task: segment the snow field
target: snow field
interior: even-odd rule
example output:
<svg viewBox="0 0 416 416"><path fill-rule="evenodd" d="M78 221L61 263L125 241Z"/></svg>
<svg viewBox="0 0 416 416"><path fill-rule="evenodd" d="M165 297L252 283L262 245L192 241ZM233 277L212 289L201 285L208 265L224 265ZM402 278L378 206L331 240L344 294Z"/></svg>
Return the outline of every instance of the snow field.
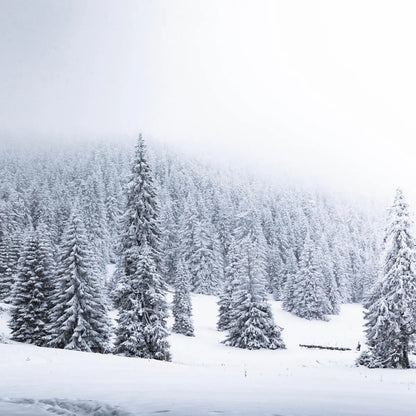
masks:
<svg viewBox="0 0 416 416"><path fill-rule="evenodd" d="M65 415L152 415L161 414L187 416L224 414L229 415L333 416L337 415L384 416L412 416L416 414L416 370L371 370L354 366L357 351L342 351L300 349L299 343L349 347L354 349L358 341L363 341L362 322L362 308L358 305L343 305L339 316L333 317L329 322L309 321L294 316L281 310L280 302L272 302L273 312L277 323L284 328L283 337L288 349L271 351L250 351L227 347L220 343L226 334L216 331L217 298L213 296L193 295L195 338L173 334L169 337L173 359L173 363L37 347L16 343L0 346L0 416L28 415L35 416L58 414ZM0 317L0 331L7 332L7 314L3 312Z"/></svg>

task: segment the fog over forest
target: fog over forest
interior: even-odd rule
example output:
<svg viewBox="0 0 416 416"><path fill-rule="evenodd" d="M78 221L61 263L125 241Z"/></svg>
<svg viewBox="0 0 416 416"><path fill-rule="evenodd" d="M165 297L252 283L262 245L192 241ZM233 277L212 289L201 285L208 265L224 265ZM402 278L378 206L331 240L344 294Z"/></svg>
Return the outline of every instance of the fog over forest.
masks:
<svg viewBox="0 0 416 416"><path fill-rule="evenodd" d="M416 6L412 1L337 0L2 0L0 10L0 415L15 416L144 416L165 413L171 415L308 416L413 416L416 408L416 258L415 215L416 59L414 53Z"/></svg>

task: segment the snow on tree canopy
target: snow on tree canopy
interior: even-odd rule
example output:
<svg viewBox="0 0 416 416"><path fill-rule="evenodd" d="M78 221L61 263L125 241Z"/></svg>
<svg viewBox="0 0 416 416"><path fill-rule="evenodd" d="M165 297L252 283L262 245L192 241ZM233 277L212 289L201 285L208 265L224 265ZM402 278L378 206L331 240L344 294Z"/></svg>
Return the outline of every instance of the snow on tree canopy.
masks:
<svg viewBox="0 0 416 416"><path fill-rule="evenodd" d="M80 213L75 207L68 221L59 251L59 259L57 269L57 278L56 287L52 299L53 308L51 312L50 337L49 346L82 351L103 352L108 351L109 336L109 322L106 308L97 274L98 269L95 263L93 254Z"/></svg>
<svg viewBox="0 0 416 416"><path fill-rule="evenodd" d="M146 150L142 136L140 134L136 147L130 179L127 185L127 197L126 206L121 223L121 240L118 265L120 270L118 274L119 278L116 288L119 310L118 326L116 333L115 351L120 354L162 360L170 360L169 344L166 339L168 333L166 328L167 306L165 295L166 289L161 274L159 210L156 198L156 193L151 169L147 159Z"/></svg>
<svg viewBox="0 0 416 416"><path fill-rule="evenodd" d="M264 348L271 349L286 348L281 338L281 328L275 324L267 299L265 283L266 271L265 267L264 236L259 224L257 215L253 211L243 214L240 218L240 225L236 232L237 245L240 256L235 261L236 273L239 283L236 291L232 293L231 308L229 314L228 335L225 341L225 345L248 349L259 349Z"/></svg>
<svg viewBox="0 0 416 416"><path fill-rule="evenodd" d="M52 248L49 241L47 230L43 227L39 226L37 231L31 231L26 238L23 248L18 267L16 279L11 297L13 306L10 325L13 339L17 341L30 343L40 346L45 345L49 337L48 328L50 321L50 305L53 286L56 278Z"/></svg>
<svg viewBox="0 0 416 416"><path fill-rule="evenodd" d="M416 332L416 274L415 241L412 231L412 222L410 218L408 206L401 190L397 189L392 208L389 213L389 220L384 241L384 250L381 274L371 296L371 301L367 302L367 312L365 312L367 341L370 351L370 358L365 364L371 367L396 368L410 368L409 355L410 344Z"/></svg>
<svg viewBox="0 0 416 416"><path fill-rule="evenodd" d="M184 261L180 261L177 267L175 285L175 290L173 302L172 311L174 318L174 323L172 329L173 332L189 336L194 336L194 330L192 322L192 305L190 295L190 276L189 272L182 262Z"/></svg>

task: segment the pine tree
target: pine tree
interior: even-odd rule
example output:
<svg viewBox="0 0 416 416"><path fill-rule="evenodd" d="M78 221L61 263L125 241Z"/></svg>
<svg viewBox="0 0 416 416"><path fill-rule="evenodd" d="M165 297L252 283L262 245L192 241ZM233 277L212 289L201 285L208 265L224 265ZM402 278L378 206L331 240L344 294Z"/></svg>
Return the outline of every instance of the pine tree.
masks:
<svg viewBox="0 0 416 416"><path fill-rule="evenodd" d="M223 280L223 275L222 256L220 252L220 242L215 230L209 219L207 208L202 201L198 201L197 209L198 213L191 223L193 228L191 232L192 238L192 244L190 248L190 252L185 254L184 258L188 260L187 264L192 277L191 283L193 292L203 294L211 295L220 293Z"/></svg>
<svg viewBox="0 0 416 416"><path fill-rule="evenodd" d="M180 241L179 254L184 260L185 264L189 267L191 257L195 250L196 231L198 220L198 216L195 205L195 201L190 195L184 202L184 206L181 214L180 223Z"/></svg>
<svg viewBox="0 0 416 416"><path fill-rule="evenodd" d="M122 228L122 233L120 248L120 260L118 264L120 280L117 284L118 299L120 299L119 324L116 333L115 351L123 355L164 360L170 360L169 344L166 339L168 334L166 328L167 306L165 299L165 284L161 276L160 243L159 211L151 168L147 160L146 150L143 140L140 134L137 145L130 180L127 186L127 205L121 222Z"/></svg>
<svg viewBox="0 0 416 416"><path fill-rule="evenodd" d="M189 336L194 336L194 330L191 317L192 315L192 307L190 295L190 276L188 271L181 260L177 267L175 285L175 290L172 310L174 318L174 323L172 329L173 332Z"/></svg>
<svg viewBox="0 0 416 416"><path fill-rule="evenodd" d="M292 300L290 304L284 303L288 311L293 313L298 316L308 319L316 319L325 320L327 313L332 309L324 289L324 279L321 268L321 260L318 252L315 248L309 234L307 234L302 252L298 271L294 277L291 296Z"/></svg>
<svg viewBox="0 0 416 416"><path fill-rule="evenodd" d="M10 294L11 287L13 282L9 277L8 273L8 240L4 235L0 240L0 302L8 298Z"/></svg>
<svg viewBox="0 0 416 416"><path fill-rule="evenodd" d="M123 308L119 310L118 326L116 332L115 352L126 356L165 360L170 361L169 345L166 339L168 333L166 328L167 306L165 299L165 288L154 263L150 248L144 243L141 247L129 250L130 259L136 258L137 267L133 275L124 275L118 284L123 300Z"/></svg>
<svg viewBox="0 0 416 416"><path fill-rule="evenodd" d="M285 265L283 271L285 278L285 283L283 295L283 308L288 311L292 310L295 306L296 299L294 294L296 287L296 280L298 272L298 263L293 250L289 249L287 252L287 256Z"/></svg>
<svg viewBox="0 0 416 416"><path fill-rule="evenodd" d="M281 338L281 328L275 324L267 298L265 284L266 280L265 255L263 250L263 236L255 215L251 213L240 218L240 228L237 232L238 248L241 254L241 258L237 267L239 278L239 288L232 296L232 311L230 315L230 324L225 344L231 346L248 349L257 349L264 348L271 349L286 348Z"/></svg>
<svg viewBox="0 0 416 416"><path fill-rule="evenodd" d="M178 259L180 258L179 241L180 236L178 224L174 216L172 206L172 202L168 200L165 195L164 204L164 209L161 218L162 241L161 246L161 250L163 254L162 263L163 279L169 284L174 284L175 282L176 271Z"/></svg>
<svg viewBox="0 0 416 416"><path fill-rule="evenodd" d="M393 206L390 211L390 216L385 239L385 248L383 258L383 267L381 275L371 296L371 303L365 303L368 309L365 314L367 342L370 349L370 359L366 364L372 367L395 368L409 368L409 346L412 338L416 332L416 272L415 241L411 231L412 227L408 206L401 190L397 190Z"/></svg>
<svg viewBox="0 0 416 416"><path fill-rule="evenodd" d="M233 295L238 289L240 285L240 279L241 271L239 270L242 260L234 237L231 241L227 257L228 259L227 265L225 269L225 283L218 303L219 307L219 317L217 325L217 329L220 331L224 331L230 329L232 325L233 301Z"/></svg>
<svg viewBox="0 0 416 416"><path fill-rule="evenodd" d="M339 290L337 286L334 272L334 268L332 262L327 241L323 236L320 240L320 246L317 250L317 254L320 261L320 267L322 271L323 275L323 281L325 293L329 302L329 308L326 312L331 315L335 315L339 314L340 310L340 295Z"/></svg>
<svg viewBox="0 0 416 416"><path fill-rule="evenodd" d="M333 260L333 271L337 287L339 292L340 302L347 302L351 299L349 286L348 279L347 269L345 259L340 250L339 247L335 247L332 251L331 257Z"/></svg>
<svg viewBox="0 0 416 416"><path fill-rule="evenodd" d="M53 255L50 243L47 239L43 229L41 228L37 231L32 231L27 238L23 246L22 254L19 263L18 270L12 293L12 302L13 306L10 324L13 339L17 341L26 342L40 346L45 345L48 338L48 334L47 327L49 323L50 302L53 286L55 279L55 273Z"/></svg>
<svg viewBox="0 0 416 416"><path fill-rule="evenodd" d="M222 281L222 268L220 263L218 242L213 234L213 230L207 222L198 222L196 226L194 245L194 250L189 259L189 267L192 277L192 290L196 293L211 295L220 293Z"/></svg>
<svg viewBox="0 0 416 416"><path fill-rule="evenodd" d="M124 205L123 200L124 202L122 188L119 175L117 172L114 161L108 162L108 167L104 171L106 176L104 181L105 191L105 202L106 216L108 227L108 240L109 259L112 263L116 263L117 259L116 255L119 231L119 221L122 214L122 209Z"/></svg>
<svg viewBox="0 0 416 416"><path fill-rule="evenodd" d="M10 237L4 238L0 244L0 300L6 302L10 302L12 288L15 281L21 249L22 241L21 243L22 238L20 233L16 232Z"/></svg>
<svg viewBox="0 0 416 416"><path fill-rule="evenodd" d="M97 274L97 267L94 263L94 258L81 217L78 211L74 209L67 223L62 239L57 270L57 283L52 299L51 323L49 327L50 339L48 345L52 347L91 352L104 352L108 350L110 327L106 306Z"/></svg>
<svg viewBox="0 0 416 416"><path fill-rule="evenodd" d="M107 220L105 211L104 196L104 191L100 172L95 168L81 184L81 201L83 209L85 226L91 245L91 249L98 265L100 272L105 273L105 266L109 260L109 249L108 245L109 237L109 232L107 226Z"/></svg>

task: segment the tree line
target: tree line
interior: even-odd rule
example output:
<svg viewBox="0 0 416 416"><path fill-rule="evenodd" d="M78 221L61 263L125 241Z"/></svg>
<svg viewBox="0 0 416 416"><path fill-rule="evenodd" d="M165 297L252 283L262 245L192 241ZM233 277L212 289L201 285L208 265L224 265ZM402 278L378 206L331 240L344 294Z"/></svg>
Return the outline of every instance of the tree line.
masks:
<svg viewBox="0 0 416 416"><path fill-rule="evenodd" d="M0 297L13 304L12 331L14 339L41 345L101 352L108 351L111 328L107 313L111 302L119 311L114 351L124 355L170 360L166 322L169 307L165 297L168 285L174 289L174 331L193 336L190 292L220 295L218 329L227 331L224 343L243 348L284 348L280 327L274 321L268 301L268 294L281 301L285 309L306 319L327 319L328 315L338 314L341 302L361 301L375 295L371 291L378 272L378 217L372 213L319 193L266 182L237 172L221 170L158 148L149 153L140 136L132 161L126 148L106 146L88 146L82 150L68 149L64 153L32 154L4 152L1 156L3 161L0 200ZM116 263L116 272L109 281L104 270L109 262Z"/></svg>

